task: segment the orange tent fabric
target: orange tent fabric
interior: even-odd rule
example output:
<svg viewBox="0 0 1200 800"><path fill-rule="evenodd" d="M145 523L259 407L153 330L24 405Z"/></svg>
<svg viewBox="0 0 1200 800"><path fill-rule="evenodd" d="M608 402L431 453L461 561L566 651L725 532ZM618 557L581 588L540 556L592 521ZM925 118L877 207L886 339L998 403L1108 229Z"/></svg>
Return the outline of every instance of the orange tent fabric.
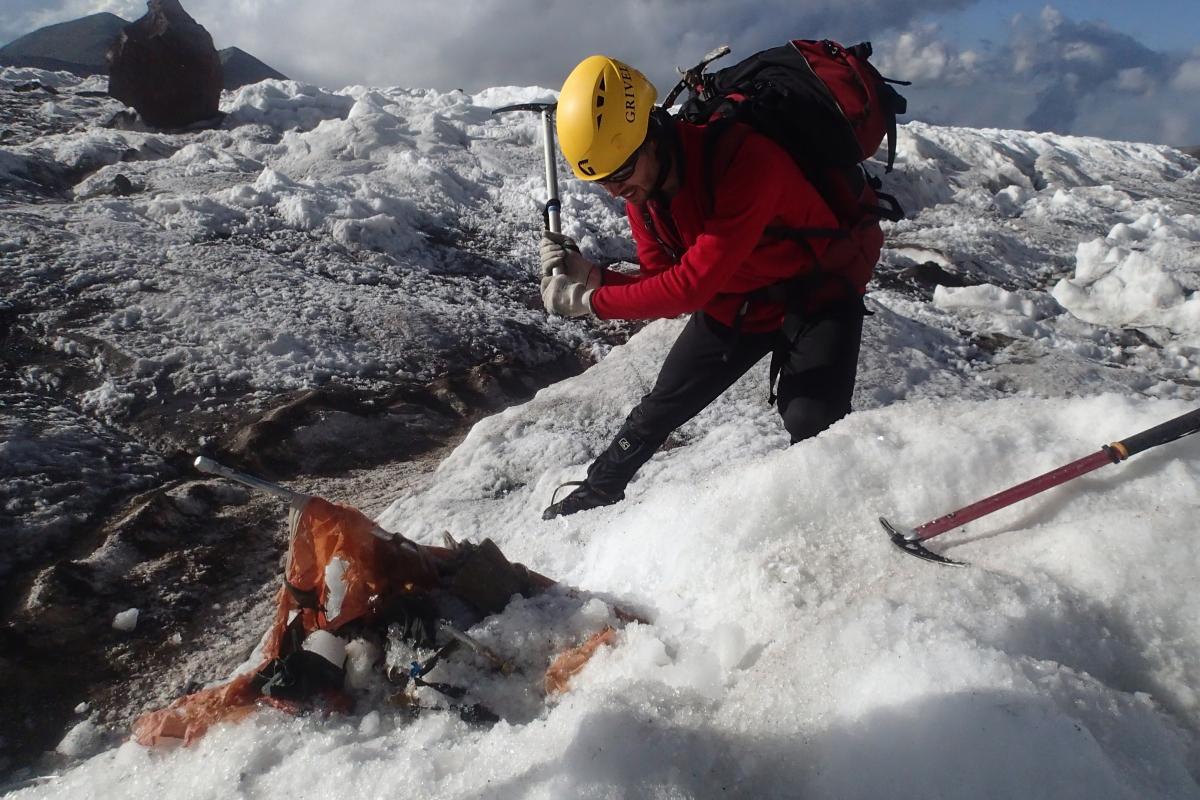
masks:
<svg viewBox="0 0 1200 800"><path fill-rule="evenodd" d="M431 592L439 586L438 564L454 557L455 550L419 545L382 529L356 509L313 497L292 508L289 518L291 537L284 578L286 582L277 595L277 610L262 649L263 661L250 673L240 675L228 682L178 699L167 707L138 717L132 731L137 742L149 746L176 739L190 745L217 722L243 718L260 702L295 711L295 704L262 696L256 675L275 659L288 655L309 633L321 629L333 632L351 621L375 622L399 596ZM546 687L560 692L600 645L610 643L616 634L608 627L579 648L569 651L555 661L553 679L548 672ZM538 590L554 585L554 581L528 570L531 583ZM348 709L348 697L340 698ZM618 611L622 618L633 618Z"/></svg>
<svg viewBox="0 0 1200 800"><path fill-rule="evenodd" d="M312 496L290 515L291 538L285 573L286 585L277 593L277 611L263 647L263 661L252 673L240 675L227 683L180 698L166 708L143 715L134 722L134 738L143 745L154 745L169 739L181 739L191 744L216 722L244 717L258 701L270 701L272 705L287 707L291 705L260 696L254 675L274 659L286 655L288 624L299 624L304 635L318 629L334 631L351 620L364 619L369 622L400 594L427 591L437 586L436 560L448 557L449 549L421 546L380 530L374 522L355 509ZM343 597L333 598L324 569L336 559L345 564ZM305 593L315 597L317 608L302 608L296 594ZM331 619L327 614L333 599L338 599L339 613Z"/></svg>

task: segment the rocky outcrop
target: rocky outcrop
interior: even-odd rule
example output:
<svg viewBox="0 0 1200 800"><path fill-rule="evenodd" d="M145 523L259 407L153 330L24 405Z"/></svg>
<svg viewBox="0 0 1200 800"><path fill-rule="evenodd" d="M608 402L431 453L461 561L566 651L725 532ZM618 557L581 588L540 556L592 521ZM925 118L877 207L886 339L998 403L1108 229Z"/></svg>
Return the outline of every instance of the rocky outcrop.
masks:
<svg viewBox="0 0 1200 800"><path fill-rule="evenodd" d="M257 83L265 79L288 80L287 76L279 72L248 53L236 47L230 47L219 51L224 73L224 89L229 90L237 89L242 86Z"/></svg>
<svg viewBox="0 0 1200 800"><path fill-rule="evenodd" d="M219 102L223 81L221 61L210 34L185 11L178 0L149 0L147 14L122 30L109 55L109 94L135 109L147 124L162 129L180 128L219 116Z"/></svg>
<svg viewBox="0 0 1200 800"><path fill-rule="evenodd" d="M108 73L107 55L123 30L130 22L110 13L98 13L75 20L43 27L0 48L0 66L32 67L54 71L67 71L82 76ZM267 79L288 80L286 76L250 54L236 47L228 47L218 51L223 70L223 89L230 90Z"/></svg>

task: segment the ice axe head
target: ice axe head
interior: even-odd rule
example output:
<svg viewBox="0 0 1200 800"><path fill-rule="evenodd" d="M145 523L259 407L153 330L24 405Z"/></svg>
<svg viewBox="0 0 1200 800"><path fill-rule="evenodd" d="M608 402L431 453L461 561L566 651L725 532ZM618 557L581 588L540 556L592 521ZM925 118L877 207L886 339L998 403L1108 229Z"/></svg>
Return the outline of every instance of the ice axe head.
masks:
<svg viewBox="0 0 1200 800"><path fill-rule="evenodd" d="M556 233L561 232L560 214L561 208L558 187L553 118L557 103L525 103L506 106L492 110L492 115L519 111L538 112L542 118L546 189L548 197L543 209L544 224L546 228Z"/></svg>
<svg viewBox="0 0 1200 800"><path fill-rule="evenodd" d="M906 529L898 528L885 518L880 516L879 521L889 536L892 543L898 548L906 553L927 561L952 566L965 566L965 562L956 561L929 550L923 545L921 540L912 529Z"/></svg>

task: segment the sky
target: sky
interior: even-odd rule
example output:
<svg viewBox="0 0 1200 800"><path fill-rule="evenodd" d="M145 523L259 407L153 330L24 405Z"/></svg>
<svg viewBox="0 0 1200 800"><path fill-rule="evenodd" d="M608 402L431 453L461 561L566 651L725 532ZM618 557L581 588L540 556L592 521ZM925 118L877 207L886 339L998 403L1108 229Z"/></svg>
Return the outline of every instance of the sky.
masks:
<svg viewBox="0 0 1200 800"><path fill-rule="evenodd" d="M556 88L575 63L596 51L612 55L643 70L664 96L674 82L674 66L688 66L715 45L728 42L741 57L792 38L871 39L886 73L917 82L910 92L912 117L941 124L1032 129L1181 145L1200 145L1200 19L1191 0L1093 3L1082 0L1059 0L1048 6L1037 0L860 0L851 4L837 0L613 0L599 7L586 0L476 0L472 2L348 0L188 0L184 7L212 32L218 47L239 46L292 77L332 88L355 84L477 90L490 86L535 85ZM103 10L134 20L145 10L141 0L6 0L0 40L6 41L44 25Z"/></svg>

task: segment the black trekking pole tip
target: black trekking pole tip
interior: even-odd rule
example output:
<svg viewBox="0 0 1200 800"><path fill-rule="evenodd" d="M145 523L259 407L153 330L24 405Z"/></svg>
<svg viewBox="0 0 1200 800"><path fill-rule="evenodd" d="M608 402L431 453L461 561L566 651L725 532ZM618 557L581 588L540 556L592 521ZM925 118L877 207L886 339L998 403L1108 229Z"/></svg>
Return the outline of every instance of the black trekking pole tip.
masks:
<svg viewBox="0 0 1200 800"><path fill-rule="evenodd" d="M879 521L893 544L905 553L930 562L951 566L967 566L967 563L950 559L927 549L911 530L900 530L884 517L880 517Z"/></svg>

